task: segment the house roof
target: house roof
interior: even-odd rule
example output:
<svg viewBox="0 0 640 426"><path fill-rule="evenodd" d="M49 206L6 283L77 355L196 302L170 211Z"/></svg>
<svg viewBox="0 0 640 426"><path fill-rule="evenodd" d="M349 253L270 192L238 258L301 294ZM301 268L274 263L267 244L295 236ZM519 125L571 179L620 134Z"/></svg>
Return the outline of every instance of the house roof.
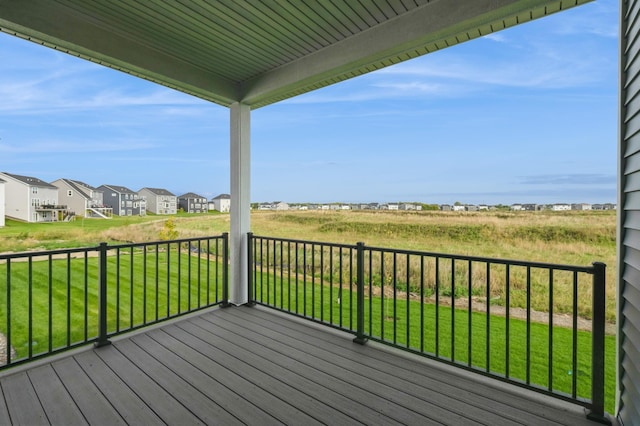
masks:
<svg viewBox="0 0 640 426"><path fill-rule="evenodd" d="M175 196L175 194L174 194L169 191L165 189L158 188L154 188L144 187L146 188L142 188L139 192L143 190L146 190L156 195Z"/></svg>
<svg viewBox="0 0 640 426"><path fill-rule="evenodd" d="M90 199L92 197L86 192L86 188L91 190L95 189L79 181L76 181L69 179L62 178L58 180L60 180L64 182L70 187L72 188L78 193L86 199Z"/></svg>
<svg viewBox="0 0 640 426"><path fill-rule="evenodd" d="M101 186L109 189L115 192L122 193L124 193L137 194L137 193L123 186L115 185L110 185L105 184L101 185Z"/></svg>
<svg viewBox="0 0 640 426"><path fill-rule="evenodd" d="M31 0L27 1L3 1L0 10L0 30L176 89L225 106L241 101L254 109L350 78L585 3L591 0L393 0L340 0L309 2L256 0L251 2L223 0L200 2L178 2L171 0L120 0L116 2L76 0Z"/></svg>
<svg viewBox="0 0 640 426"><path fill-rule="evenodd" d="M12 174L5 172L1 172L5 175L21 182L27 185L32 186L47 188L58 189L57 187L39 179L35 177Z"/></svg>
<svg viewBox="0 0 640 426"><path fill-rule="evenodd" d="M231 198L230 194L220 194L212 199L212 200L225 199L229 199Z"/></svg>
<svg viewBox="0 0 640 426"><path fill-rule="evenodd" d="M186 193L178 197L180 199L187 199L202 198L204 199L207 198L192 192L188 192L190 193Z"/></svg>

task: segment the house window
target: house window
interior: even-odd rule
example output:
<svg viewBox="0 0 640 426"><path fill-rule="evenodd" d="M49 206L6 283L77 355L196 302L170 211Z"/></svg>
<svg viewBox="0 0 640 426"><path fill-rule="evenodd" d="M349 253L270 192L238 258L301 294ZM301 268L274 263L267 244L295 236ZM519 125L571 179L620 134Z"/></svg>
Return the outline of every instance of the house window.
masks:
<svg viewBox="0 0 640 426"><path fill-rule="evenodd" d="M38 192L38 188L36 187L32 187L32 194L37 194Z"/></svg>
<svg viewBox="0 0 640 426"><path fill-rule="evenodd" d="M70 197L74 196L73 195L73 194L72 190L68 190L67 192L67 196Z"/></svg>

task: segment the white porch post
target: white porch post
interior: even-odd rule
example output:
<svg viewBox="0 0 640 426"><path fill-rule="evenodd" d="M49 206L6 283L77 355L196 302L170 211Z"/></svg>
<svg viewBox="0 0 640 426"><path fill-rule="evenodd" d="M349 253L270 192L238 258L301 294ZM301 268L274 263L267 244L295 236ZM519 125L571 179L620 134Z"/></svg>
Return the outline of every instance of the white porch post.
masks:
<svg viewBox="0 0 640 426"><path fill-rule="evenodd" d="M230 215L230 278L229 282L230 290L230 303L240 305L248 302L248 269L247 234L250 230L250 109L248 105L237 102L231 105L230 112L230 190L231 194Z"/></svg>

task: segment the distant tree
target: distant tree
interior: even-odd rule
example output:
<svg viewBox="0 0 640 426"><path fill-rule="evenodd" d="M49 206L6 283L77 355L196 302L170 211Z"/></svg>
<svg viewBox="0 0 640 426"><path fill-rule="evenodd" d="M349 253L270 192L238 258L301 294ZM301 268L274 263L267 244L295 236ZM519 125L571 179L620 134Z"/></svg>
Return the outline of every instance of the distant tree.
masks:
<svg viewBox="0 0 640 426"><path fill-rule="evenodd" d="M163 227L160 232L160 239L166 241L173 240L177 239L179 234L176 228L175 222L174 222L173 218L168 218L165 222Z"/></svg>
<svg viewBox="0 0 640 426"><path fill-rule="evenodd" d="M422 210L439 210L440 208L438 204L427 204L421 203L422 207Z"/></svg>
<svg viewBox="0 0 640 426"><path fill-rule="evenodd" d="M463 205L461 202L457 201L453 204L456 206L460 206Z"/></svg>

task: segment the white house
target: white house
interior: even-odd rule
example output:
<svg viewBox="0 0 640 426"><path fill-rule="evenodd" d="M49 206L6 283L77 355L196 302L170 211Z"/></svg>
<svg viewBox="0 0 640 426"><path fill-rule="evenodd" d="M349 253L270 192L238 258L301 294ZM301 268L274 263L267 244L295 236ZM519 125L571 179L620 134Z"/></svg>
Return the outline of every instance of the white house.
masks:
<svg viewBox="0 0 640 426"><path fill-rule="evenodd" d="M553 204L551 208L552 211L567 211L571 210L571 205L563 203L555 203L557 204Z"/></svg>
<svg viewBox="0 0 640 426"><path fill-rule="evenodd" d="M1 179L0 180L0 227L4 227L5 225L5 181Z"/></svg>
<svg viewBox="0 0 640 426"><path fill-rule="evenodd" d="M66 207L58 205L58 188L55 186L34 177L11 174L4 172L0 172L0 179L5 180L5 203L4 207L6 216L27 222L51 222L60 220L64 220L69 217L69 213Z"/></svg>
<svg viewBox="0 0 640 426"><path fill-rule="evenodd" d="M213 210L216 210L220 212L230 212L231 198L229 194L220 194L212 199L213 206Z"/></svg>

